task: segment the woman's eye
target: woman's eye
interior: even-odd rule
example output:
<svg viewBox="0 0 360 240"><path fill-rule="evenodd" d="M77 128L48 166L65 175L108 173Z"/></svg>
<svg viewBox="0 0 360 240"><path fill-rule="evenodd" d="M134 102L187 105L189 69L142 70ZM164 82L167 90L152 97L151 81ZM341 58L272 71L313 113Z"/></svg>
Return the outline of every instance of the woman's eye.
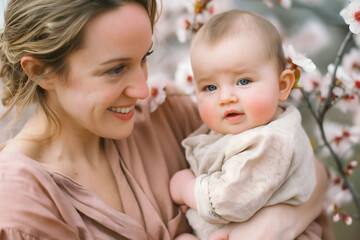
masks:
<svg viewBox="0 0 360 240"><path fill-rule="evenodd" d="M238 83L238 85L246 85L250 83L251 81L248 79L241 79Z"/></svg>
<svg viewBox="0 0 360 240"><path fill-rule="evenodd" d="M108 71L107 72L108 74L113 75L119 75L121 72L125 67L124 65L120 65L116 67L111 69Z"/></svg>
<svg viewBox="0 0 360 240"><path fill-rule="evenodd" d="M217 87L213 85L208 85L210 86L206 86L205 89L208 91L213 91L217 89Z"/></svg>
<svg viewBox="0 0 360 240"><path fill-rule="evenodd" d="M146 62L147 61L147 57L151 55L153 52L153 50L150 50L150 51L146 53L144 57L142 58L142 62Z"/></svg>

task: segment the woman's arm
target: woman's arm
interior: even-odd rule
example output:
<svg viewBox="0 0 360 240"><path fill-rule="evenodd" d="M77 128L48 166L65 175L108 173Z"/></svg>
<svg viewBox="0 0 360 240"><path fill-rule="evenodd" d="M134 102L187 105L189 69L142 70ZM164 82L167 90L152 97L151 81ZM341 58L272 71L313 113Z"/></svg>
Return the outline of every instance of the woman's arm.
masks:
<svg viewBox="0 0 360 240"><path fill-rule="evenodd" d="M278 204L268 207L263 208L256 213L252 218L242 223L232 223L221 229L215 232L210 236L210 240L228 239L240 239L245 237L247 239L268 239L285 240L294 239L304 231L321 212L323 207L323 202L327 186L327 182L328 178L325 166L315 159L316 176L317 180L317 185L310 198L307 202L299 205Z"/></svg>
<svg viewBox="0 0 360 240"><path fill-rule="evenodd" d="M196 204L194 193L195 177L193 173L190 169L183 169L185 170L181 170L174 174L170 181L170 193L172 198L175 203L181 206L181 205L185 205L197 211Z"/></svg>

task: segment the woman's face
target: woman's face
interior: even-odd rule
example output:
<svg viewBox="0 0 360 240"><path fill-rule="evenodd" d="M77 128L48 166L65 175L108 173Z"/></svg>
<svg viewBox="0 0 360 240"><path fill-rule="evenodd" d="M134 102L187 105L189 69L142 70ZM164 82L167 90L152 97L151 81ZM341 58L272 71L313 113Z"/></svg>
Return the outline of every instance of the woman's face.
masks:
<svg viewBox="0 0 360 240"><path fill-rule="evenodd" d="M137 100L146 98L149 91L146 83L147 75L147 66L146 59L150 52L152 44L152 32L149 18L145 9L138 4L129 3L112 10L98 15L88 23L84 37L84 46L70 55L68 61L70 72L69 77L65 80L57 79L54 83L54 87L49 92L50 107L56 111L62 125L62 129L86 137L93 134L106 138L121 139L126 137L131 133L134 122L134 108Z"/></svg>

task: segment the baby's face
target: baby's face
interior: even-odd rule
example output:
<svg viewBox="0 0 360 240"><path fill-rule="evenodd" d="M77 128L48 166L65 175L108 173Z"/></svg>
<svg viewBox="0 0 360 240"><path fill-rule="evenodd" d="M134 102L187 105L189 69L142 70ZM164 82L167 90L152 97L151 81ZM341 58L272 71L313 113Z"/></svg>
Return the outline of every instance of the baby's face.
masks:
<svg viewBox="0 0 360 240"><path fill-rule="evenodd" d="M260 36L250 33L242 37L227 39L213 46L199 43L191 48L191 59L196 85L196 92L199 111L203 121L209 128L218 133L225 134L236 134L255 127L266 124L273 118L277 109L279 100L279 72L275 61L266 57L267 49Z"/></svg>

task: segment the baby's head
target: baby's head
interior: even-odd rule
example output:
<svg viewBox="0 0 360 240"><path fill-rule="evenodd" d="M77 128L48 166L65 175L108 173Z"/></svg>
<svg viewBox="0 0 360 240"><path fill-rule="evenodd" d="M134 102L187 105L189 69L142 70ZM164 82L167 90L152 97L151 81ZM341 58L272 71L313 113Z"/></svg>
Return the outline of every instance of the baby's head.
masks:
<svg viewBox="0 0 360 240"><path fill-rule="evenodd" d="M275 27L267 20L260 16L250 12L239 10L232 10L214 16L200 29L193 40L191 47L191 62L195 78L197 99L200 114L205 124L217 133L226 134L236 134L255 127L269 123L278 113L278 103L287 99L294 82L294 74L285 68L286 61L283 52L281 39Z"/></svg>

